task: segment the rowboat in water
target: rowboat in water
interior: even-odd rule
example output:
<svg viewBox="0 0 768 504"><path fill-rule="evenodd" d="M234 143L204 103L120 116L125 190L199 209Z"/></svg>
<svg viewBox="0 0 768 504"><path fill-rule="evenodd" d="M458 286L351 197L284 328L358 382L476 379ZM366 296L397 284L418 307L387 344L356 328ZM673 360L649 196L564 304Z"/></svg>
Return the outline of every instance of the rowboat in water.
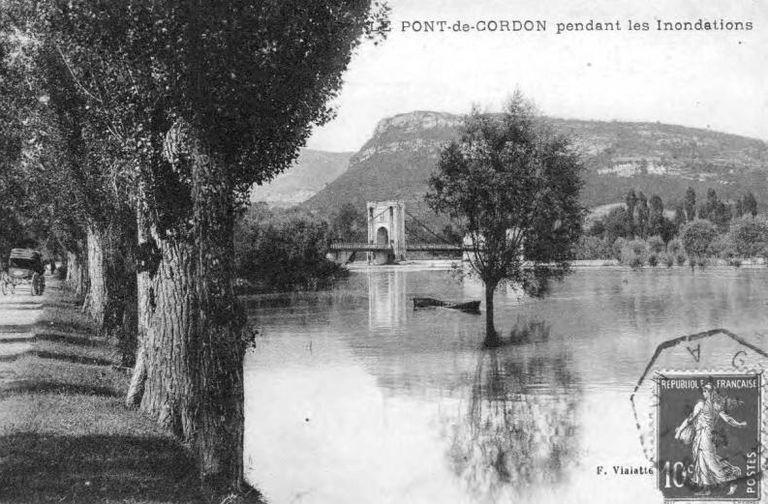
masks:
<svg viewBox="0 0 768 504"><path fill-rule="evenodd" d="M453 303L431 298L414 297L413 299L414 309L425 308L440 307L449 309L453 309L468 313L473 313L480 314L480 301L472 301L460 303Z"/></svg>

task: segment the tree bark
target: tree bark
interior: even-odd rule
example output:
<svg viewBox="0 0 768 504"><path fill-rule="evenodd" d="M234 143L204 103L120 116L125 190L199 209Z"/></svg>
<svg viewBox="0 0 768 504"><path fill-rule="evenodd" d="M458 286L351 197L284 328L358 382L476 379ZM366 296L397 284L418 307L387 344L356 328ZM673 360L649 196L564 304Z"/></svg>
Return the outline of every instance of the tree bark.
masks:
<svg viewBox="0 0 768 504"><path fill-rule="evenodd" d="M67 251L67 269L66 282L68 286L74 293L77 299L82 300L85 296L88 289L87 273L84 262L84 257L79 253L75 251Z"/></svg>
<svg viewBox="0 0 768 504"><path fill-rule="evenodd" d="M147 225L147 220L142 209L142 205L138 203L136 211L137 224L138 260L139 266L136 273L137 291L137 323L135 364L128 392L126 396L126 406L131 407L141 403L144 392L145 383L147 376L147 338L154 309L154 293L151 276L155 273L152 269L151 260L147 252L150 235Z"/></svg>
<svg viewBox="0 0 768 504"><path fill-rule="evenodd" d="M105 256L105 250L106 240L103 232L96 229L92 226L88 226L86 243L87 255L87 268L89 283L89 291L83 306L84 311L91 317L100 329L104 327L109 297L107 264Z"/></svg>
<svg viewBox="0 0 768 504"><path fill-rule="evenodd" d="M140 383L142 371L146 373L141 409L175 432L191 449L197 460L203 487L209 495L220 496L233 492L238 493L244 488L242 455L243 431L243 363L245 344L242 334L245 318L234 294L232 282L234 206L234 190L222 164L193 145L192 154L192 217L189 231L180 226L172 233L161 229L158 222L151 222L151 233L161 254L158 270L151 282L152 308L147 332L142 345L145 371L135 369L134 378Z"/></svg>
<svg viewBox="0 0 768 504"><path fill-rule="evenodd" d="M155 305L144 342L142 346L145 353L146 377L141 409L171 430L185 442L190 442L189 434L192 430L192 389L191 381L194 370L189 368L190 345L194 336L193 308L195 304L192 285L194 281L193 260L193 248L180 240L163 239L158 235L157 240L162 256L157 272L151 287L154 293Z"/></svg>
<svg viewBox="0 0 768 504"><path fill-rule="evenodd" d="M486 315L486 334L484 344L489 347L499 346L500 340L498 333L496 331L494 321L494 293L496 289L497 283L491 282L485 282L485 293Z"/></svg>
<svg viewBox="0 0 768 504"><path fill-rule="evenodd" d="M199 370L193 382L197 409L195 446L204 486L215 494L243 491L243 443L244 413L243 362L245 351L243 332L245 317L233 290L234 238L234 189L225 166L207 152L203 151L194 154L193 184L194 218L196 223L197 267L196 296L198 301L196 351L192 353L191 367Z"/></svg>

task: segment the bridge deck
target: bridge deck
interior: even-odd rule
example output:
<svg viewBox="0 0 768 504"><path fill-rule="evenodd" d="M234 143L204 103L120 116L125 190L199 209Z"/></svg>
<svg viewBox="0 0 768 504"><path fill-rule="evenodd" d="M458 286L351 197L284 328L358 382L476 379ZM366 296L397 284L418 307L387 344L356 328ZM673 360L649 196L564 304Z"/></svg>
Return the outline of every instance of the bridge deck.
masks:
<svg viewBox="0 0 768 504"><path fill-rule="evenodd" d="M432 251L436 252L449 251L459 252L472 250L470 248L459 245L418 243L416 244L408 244L405 251ZM335 242L330 245L331 250L348 251L371 251L371 252L392 250L392 247L384 247L376 244L362 243L353 243Z"/></svg>

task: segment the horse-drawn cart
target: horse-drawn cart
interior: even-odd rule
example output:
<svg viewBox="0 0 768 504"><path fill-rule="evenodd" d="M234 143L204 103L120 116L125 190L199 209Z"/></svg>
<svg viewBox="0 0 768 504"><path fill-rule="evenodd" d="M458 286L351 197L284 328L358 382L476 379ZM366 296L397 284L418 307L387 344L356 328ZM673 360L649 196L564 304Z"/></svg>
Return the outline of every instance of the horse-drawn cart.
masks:
<svg viewBox="0 0 768 504"><path fill-rule="evenodd" d="M16 285L27 284L31 286L31 295L42 295L44 291L45 285L44 275L45 267L43 264L40 252L30 249L15 248L11 250L7 270L3 271L0 280L0 290L3 295L15 292Z"/></svg>

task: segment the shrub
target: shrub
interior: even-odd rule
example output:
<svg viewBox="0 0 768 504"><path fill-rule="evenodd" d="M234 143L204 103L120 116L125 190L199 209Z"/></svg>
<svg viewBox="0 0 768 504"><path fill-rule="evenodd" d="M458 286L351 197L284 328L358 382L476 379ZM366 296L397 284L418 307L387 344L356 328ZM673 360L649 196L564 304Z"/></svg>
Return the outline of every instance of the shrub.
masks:
<svg viewBox="0 0 768 504"><path fill-rule="evenodd" d="M676 238L669 241L667 245L667 251L673 255L676 256L684 250L681 241L677 238Z"/></svg>
<svg viewBox="0 0 768 504"><path fill-rule="evenodd" d="M621 264L635 268L639 268L643 266L646 260L646 245L644 241L639 239L630 241L626 242L625 241L621 250L620 260Z"/></svg>
<svg viewBox="0 0 768 504"><path fill-rule="evenodd" d="M663 259L664 263L667 268L671 268L675 263L675 257L674 255L670 253L666 253L665 255L664 253Z"/></svg>
<svg viewBox="0 0 768 504"><path fill-rule="evenodd" d="M635 256L631 258L629 262L629 266L633 269L638 269L642 268L643 264L642 260L639 256Z"/></svg>
<svg viewBox="0 0 768 504"><path fill-rule="evenodd" d="M648 238L647 243L648 249L650 253L659 254L663 252L665 247L663 239L660 236L656 235Z"/></svg>
<svg viewBox="0 0 768 504"><path fill-rule="evenodd" d="M716 257L724 259L728 259L735 256L735 251L730 239L727 235L719 235L711 242L707 250L707 257Z"/></svg>
<svg viewBox="0 0 768 504"><path fill-rule="evenodd" d="M621 261L622 257L622 252L627 242L626 238L620 237L613 242L612 248L612 257L618 260Z"/></svg>
<svg viewBox="0 0 768 504"><path fill-rule="evenodd" d="M648 259L648 264L653 267L657 266L659 261L658 255L654 252L653 252L649 254Z"/></svg>

